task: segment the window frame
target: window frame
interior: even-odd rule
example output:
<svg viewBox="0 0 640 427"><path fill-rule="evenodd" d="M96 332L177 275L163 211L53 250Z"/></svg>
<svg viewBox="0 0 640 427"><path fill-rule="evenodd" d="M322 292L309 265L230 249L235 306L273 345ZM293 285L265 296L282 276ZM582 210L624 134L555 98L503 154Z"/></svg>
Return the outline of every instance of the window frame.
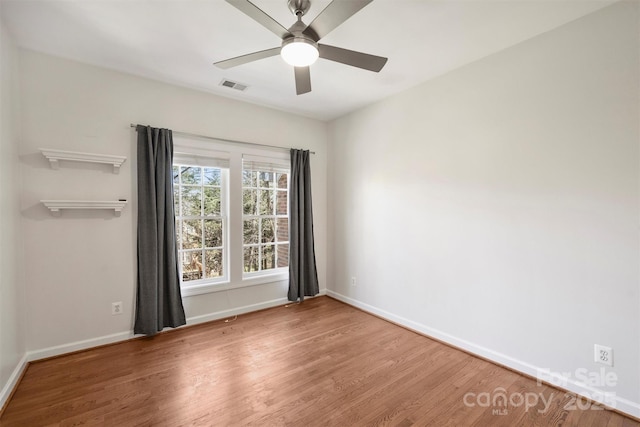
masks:
<svg viewBox="0 0 640 427"><path fill-rule="evenodd" d="M289 253L290 247L289 232L290 210L290 180L291 174L289 168L280 165L276 166L251 162L247 162L247 168L243 161L243 184L242 188L243 192L243 202L245 189L255 190L256 194L256 198L255 211L251 214L246 214L243 207L242 217L243 225L243 279L251 279L251 278L288 272L289 266ZM249 247L258 247L258 264L259 270L249 272L245 271L244 259L245 251ZM258 243L244 243L244 222L248 220L258 220ZM260 209L261 193L264 191L273 191L274 198L273 211L269 214L261 214ZM264 247L272 247L274 252L274 263L276 267L262 270L261 266L262 256ZM264 219L273 219L273 240L270 242L262 242L262 225ZM278 219L287 219L287 241L278 241L277 235L278 231ZM287 255L286 266L281 267L277 267L278 261L278 245L287 245ZM274 174L274 187L266 187L260 186L260 173L267 173ZM286 214L278 214L278 192L286 194L287 205L286 210ZM245 171L255 172L256 174L254 185L245 187ZM278 187L277 178L278 173L286 175L287 185L285 189Z"/></svg>
<svg viewBox="0 0 640 427"><path fill-rule="evenodd" d="M206 279L198 280L198 284L181 283L181 295L186 297L254 286L270 284L279 286L285 289L288 285L289 273L288 268L271 269L245 276L243 262L243 186L242 177L244 159L250 159L276 165L286 169L290 180L290 161L289 152L284 150L243 146L244 145L209 139L205 140L195 137L174 135L174 164L184 163L186 158L197 163L193 165L204 166L223 167L228 173L225 197L226 203L226 229L223 244L227 249L226 281L217 278L212 280ZM289 194L287 193L287 210L289 212Z"/></svg>
<svg viewBox="0 0 640 427"><path fill-rule="evenodd" d="M176 238L178 242L179 274L181 290L195 289L229 282L229 236L228 213L228 190L229 172L227 168L211 164L205 160L191 161L179 157L173 161L173 167L196 167L202 169L201 184L181 184L183 174L179 173L179 183L177 191L175 189L176 184L174 178L174 197L177 192L179 196L179 201L173 203L179 205L179 212L175 212L176 230ZM182 259L182 254L192 252L197 253L199 250L202 255L202 263L206 266L205 250L221 250L222 256L222 276L205 278L183 282ZM182 249L182 236L184 229L184 221L197 220L203 221L201 235L201 247L196 249ZM182 189L191 187L203 189L202 202L200 207L201 215L182 215L183 211L182 197L181 193ZM222 245L215 247L206 247L204 220L221 220L222 231L221 240ZM205 188L220 188L220 211L218 215L205 215L204 192ZM204 168L214 168L220 170L220 186L206 186L204 182Z"/></svg>

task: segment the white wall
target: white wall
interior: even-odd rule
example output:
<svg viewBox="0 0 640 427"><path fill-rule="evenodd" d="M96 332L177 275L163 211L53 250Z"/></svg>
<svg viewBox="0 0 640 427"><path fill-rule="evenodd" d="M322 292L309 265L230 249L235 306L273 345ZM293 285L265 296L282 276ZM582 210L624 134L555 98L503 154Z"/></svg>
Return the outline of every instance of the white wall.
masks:
<svg viewBox="0 0 640 427"><path fill-rule="evenodd" d="M637 2L622 2L330 123L329 159L330 265L329 294L535 376L537 368L574 374L579 368L597 372L602 365L594 364L594 343L613 347L618 386L599 390L615 392L619 408L640 417L640 354L639 217L639 18ZM569 381L565 386L586 393L594 392ZM358 286L351 286L351 277L356 277Z"/></svg>
<svg viewBox="0 0 640 427"><path fill-rule="evenodd" d="M0 21L0 409L3 405L24 364L23 359L26 352L25 338L26 333L25 320L25 296L23 284L21 240L19 208L19 194L20 186L19 173L17 112L18 108L17 92L18 88L17 77L18 56L17 51L9 35Z"/></svg>
<svg viewBox="0 0 640 427"><path fill-rule="evenodd" d="M136 277L135 268L135 182L134 178L136 135L128 124L138 123L229 139L314 150L316 154L312 159L316 249L322 292L326 283L326 123L273 110L28 51L21 51L22 140L20 147L23 180L22 209L27 271L29 318L27 336L29 349L33 358L44 356L128 337L132 328ZM286 282L269 284L183 298L189 322L207 320L286 301ZM39 147L128 156L119 175L114 175L106 165L66 164L53 171L39 151ZM95 200L130 200L119 219L106 212L64 212L60 218L53 218L39 201L43 199L84 199ZM111 302L123 301L126 315L111 316Z"/></svg>

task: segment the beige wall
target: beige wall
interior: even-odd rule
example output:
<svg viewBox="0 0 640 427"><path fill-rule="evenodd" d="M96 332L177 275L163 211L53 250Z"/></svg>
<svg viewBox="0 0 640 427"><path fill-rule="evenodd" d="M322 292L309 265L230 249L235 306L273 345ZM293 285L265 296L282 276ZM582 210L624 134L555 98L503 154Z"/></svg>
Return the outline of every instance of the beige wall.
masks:
<svg viewBox="0 0 640 427"><path fill-rule="evenodd" d="M22 118L21 166L24 183L22 198L23 224L28 267L27 273L29 314L27 337L29 350L37 357L125 338L132 332L135 289L136 230L135 219L135 132L129 127L130 123L138 123L222 138L313 150L317 153L312 159L317 255L322 290L326 285L326 123L257 106L28 51L21 51L21 64L23 113ZM285 301L287 282L274 283L185 297L184 302L189 322L208 320ZM86 164L67 164L53 171L39 151L39 147L128 156L119 174L114 176L106 166ZM130 201L119 218L105 212L66 212L56 219L40 204L40 199L85 199L94 200L115 200L124 198ZM123 301L125 316L111 316L111 302Z"/></svg>
<svg viewBox="0 0 640 427"><path fill-rule="evenodd" d="M637 2L621 2L330 123L329 187L330 191L330 267L329 294L535 376L539 368L572 375L566 386L588 394L594 392L575 383L578 368L597 373L602 366L594 362L594 343L614 348L616 386L595 389L615 393L619 407L640 417L640 366L639 195L639 18Z"/></svg>
<svg viewBox="0 0 640 427"><path fill-rule="evenodd" d="M0 407L2 407L20 371L26 351L26 338L25 315L26 310L23 275L21 235L19 204L20 190L18 144L19 129L18 124L18 53L10 37L6 32L0 20Z"/></svg>

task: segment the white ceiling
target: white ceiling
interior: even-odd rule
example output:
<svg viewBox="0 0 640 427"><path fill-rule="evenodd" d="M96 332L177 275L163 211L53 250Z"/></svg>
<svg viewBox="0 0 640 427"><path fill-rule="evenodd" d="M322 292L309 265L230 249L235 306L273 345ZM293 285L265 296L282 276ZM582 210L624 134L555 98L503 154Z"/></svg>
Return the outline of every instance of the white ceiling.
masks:
<svg viewBox="0 0 640 427"><path fill-rule="evenodd" d="M510 0L498 1L476 0L375 0L323 39L323 43L386 57L390 60L379 74L320 59L311 69L312 93L296 96L293 70L278 56L225 70L214 67L213 62L281 45L279 38L253 20L222 0L0 0L1 18L19 46L50 54L275 108L323 120L332 119L569 22L614 2L610 0ZM287 28L295 21L284 0L252 0L255 4ZM303 20L308 24L331 0L312 0L312 8ZM218 85L224 77L250 86L244 93Z"/></svg>

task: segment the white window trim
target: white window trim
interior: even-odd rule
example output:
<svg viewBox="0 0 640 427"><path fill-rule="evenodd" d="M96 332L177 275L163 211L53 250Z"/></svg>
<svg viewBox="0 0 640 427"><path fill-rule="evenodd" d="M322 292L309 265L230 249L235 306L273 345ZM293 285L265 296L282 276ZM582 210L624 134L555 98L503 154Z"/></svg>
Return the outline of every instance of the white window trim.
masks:
<svg viewBox="0 0 640 427"><path fill-rule="evenodd" d="M180 275L181 290L186 291L192 288L196 289L208 287L229 282L229 242L228 219L228 185L229 173L228 169L221 168L221 184L220 188L221 192L220 198L221 206L220 215L214 218L222 220L223 235L222 240L223 275L219 277L198 279L184 283L182 280L182 269L179 265ZM214 162L208 162L206 158L191 159L180 157L176 158L174 155L174 166L220 167L212 164ZM176 218L180 217L182 221L190 219L205 218L196 216L181 216L176 213ZM195 252L200 249L186 250L188 252Z"/></svg>
<svg viewBox="0 0 640 427"><path fill-rule="evenodd" d="M243 155L243 170L255 170L272 173L287 174L287 184L290 180L290 174L289 165L282 162L278 159L268 158L257 158L254 156ZM287 215L278 215L275 211L277 206L274 206L274 213L267 215L254 214L248 215L242 214L243 221L249 219L258 219L273 218L275 228L278 218L286 217L289 221L289 185L286 189L276 188L263 188L258 185L255 187L248 187L259 191L265 190L277 192L281 192L285 191L287 195ZM258 277L267 276L280 273L281 275L286 270L288 276L288 263L286 267L275 268L250 272L243 272L243 280L250 280ZM252 246L260 248L267 246L277 247L278 244L286 244L290 249L290 241L278 242L274 235L274 241L266 244L260 241L260 235L258 243L247 245L243 244L243 250L248 246ZM260 198L258 195L256 209L259 209ZM260 178L255 184L259 184ZM243 184L243 193L245 188ZM274 233L276 232L274 227Z"/></svg>
<svg viewBox="0 0 640 427"><path fill-rule="evenodd" d="M211 280L203 279L194 284L180 287L182 296L186 297L287 281L289 277L288 266L254 273L244 273L243 258L243 227L242 182L243 158L262 164L270 164L276 167L289 170L289 153L286 149L276 150L269 148L262 149L238 146L220 141L220 143L200 140L195 138L174 135L174 163L177 157L180 161L191 158L199 158L209 161L213 159L228 167L228 185L223 190L226 194L227 211L225 236L223 237L227 254L225 262L226 274L225 281L217 278Z"/></svg>

